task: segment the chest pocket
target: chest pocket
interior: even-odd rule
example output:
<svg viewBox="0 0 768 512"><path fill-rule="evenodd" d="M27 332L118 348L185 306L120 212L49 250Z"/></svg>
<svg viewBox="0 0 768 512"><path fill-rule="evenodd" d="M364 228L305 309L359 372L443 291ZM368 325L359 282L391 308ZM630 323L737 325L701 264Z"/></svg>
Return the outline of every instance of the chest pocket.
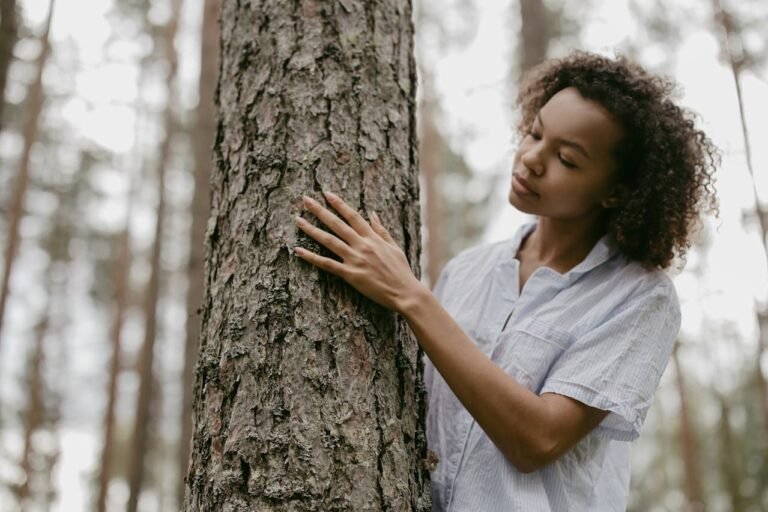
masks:
<svg viewBox="0 0 768 512"><path fill-rule="evenodd" d="M542 387L554 363L573 342L573 337L569 332L557 329L537 319L529 319L523 323L514 325L499 336L498 341L492 352L491 359L513 378L530 390L538 394Z"/></svg>

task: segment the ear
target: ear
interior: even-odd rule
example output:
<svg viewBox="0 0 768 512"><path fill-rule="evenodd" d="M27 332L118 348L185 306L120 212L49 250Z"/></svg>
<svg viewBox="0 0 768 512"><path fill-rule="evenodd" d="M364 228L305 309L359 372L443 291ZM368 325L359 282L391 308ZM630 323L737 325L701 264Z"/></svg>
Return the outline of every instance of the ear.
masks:
<svg viewBox="0 0 768 512"><path fill-rule="evenodd" d="M601 202L601 204L604 208L609 209L615 208L624 203L623 199L627 191L624 186L619 185L614 188Z"/></svg>

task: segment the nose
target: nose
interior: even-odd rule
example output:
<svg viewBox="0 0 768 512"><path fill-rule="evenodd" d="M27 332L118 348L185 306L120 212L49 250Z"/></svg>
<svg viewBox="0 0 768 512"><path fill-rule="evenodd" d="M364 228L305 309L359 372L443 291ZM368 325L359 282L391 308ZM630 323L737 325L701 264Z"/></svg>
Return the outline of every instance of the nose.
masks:
<svg viewBox="0 0 768 512"><path fill-rule="evenodd" d="M542 154L541 144L535 144L525 149L522 153L520 159L523 164L529 170L536 175L539 176L543 173L544 169Z"/></svg>

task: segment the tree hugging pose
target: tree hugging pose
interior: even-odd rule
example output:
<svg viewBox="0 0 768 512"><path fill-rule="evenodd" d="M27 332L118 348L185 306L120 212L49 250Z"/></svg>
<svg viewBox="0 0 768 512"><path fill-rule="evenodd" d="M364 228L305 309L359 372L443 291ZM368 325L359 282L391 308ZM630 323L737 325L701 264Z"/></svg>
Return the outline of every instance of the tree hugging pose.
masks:
<svg viewBox="0 0 768 512"><path fill-rule="evenodd" d="M536 217L506 240L463 251L445 266L432 292L413 275L405 256L375 214L369 222L335 194L326 194L327 202L341 217L305 196L304 207L334 233L329 233L298 217L298 227L341 258L341 262L296 247L297 257L338 276L372 300L404 316L425 353L425 382L428 394L427 434L429 447L439 460L431 473L433 511L625 511L629 482L629 444L637 437L680 328L680 308L674 286L664 270L684 255L701 212L717 210L711 179L719 158L713 144L693 123L692 116L669 99L675 87L668 80L653 75L627 59L576 52L562 59L547 61L525 77L518 94L520 138L510 177L509 204Z"/></svg>

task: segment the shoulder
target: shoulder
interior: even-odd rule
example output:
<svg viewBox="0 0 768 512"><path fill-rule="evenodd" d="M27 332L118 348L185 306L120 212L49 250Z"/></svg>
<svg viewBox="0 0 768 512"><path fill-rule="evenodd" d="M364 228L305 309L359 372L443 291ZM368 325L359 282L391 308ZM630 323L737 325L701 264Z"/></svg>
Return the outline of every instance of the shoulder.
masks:
<svg viewBox="0 0 768 512"><path fill-rule="evenodd" d="M500 261L506 258L512 258L512 240L506 240L474 246L461 251L455 256L448 261L444 267L446 272L453 273L469 270L476 272L479 267L492 267Z"/></svg>
<svg viewBox="0 0 768 512"><path fill-rule="evenodd" d="M500 262L506 259L511 259L510 253L512 249L510 240L507 240L473 247L463 250L447 262L441 270L438 280L433 287L433 292L440 299L453 290L460 289L467 291L467 285L478 285L493 275L494 270Z"/></svg>
<svg viewBox="0 0 768 512"><path fill-rule="evenodd" d="M677 293L673 281L667 273L659 269L649 270L620 254L615 255L579 278L563 294L562 298L567 304L560 307L567 309L567 317L574 319L572 327L574 334L578 335L591 331L620 317L627 320L652 317L664 320L672 330L680 323L680 307Z"/></svg>
<svg viewBox="0 0 768 512"><path fill-rule="evenodd" d="M640 309L651 308L663 313L674 323L679 323L680 313L679 299L674 283L666 271L659 269L647 269L637 262L630 260L620 255L609 282L613 298L619 307L618 309L629 308L636 308Z"/></svg>

